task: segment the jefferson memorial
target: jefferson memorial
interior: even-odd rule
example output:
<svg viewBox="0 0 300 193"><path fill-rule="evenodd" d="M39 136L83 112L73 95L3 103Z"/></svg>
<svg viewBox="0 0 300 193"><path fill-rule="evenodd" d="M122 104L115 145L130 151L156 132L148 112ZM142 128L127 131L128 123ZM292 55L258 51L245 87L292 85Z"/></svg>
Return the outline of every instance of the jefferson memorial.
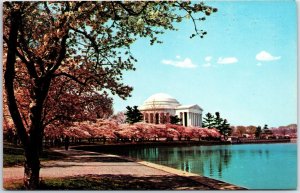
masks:
<svg viewBox="0 0 300 193"><path fill-rule="evenodd" d="M174 98L167 94L163 93L159 93L151 96L146 100L144 102L139 108L139 109L143 115L144 122L158 124L165 123L170 121L170 116L174 116L176 115L182 120L180 125L187 126L193 126L202 127L202 113L203 109L196 104L188 105L182 105Z"/></svg>

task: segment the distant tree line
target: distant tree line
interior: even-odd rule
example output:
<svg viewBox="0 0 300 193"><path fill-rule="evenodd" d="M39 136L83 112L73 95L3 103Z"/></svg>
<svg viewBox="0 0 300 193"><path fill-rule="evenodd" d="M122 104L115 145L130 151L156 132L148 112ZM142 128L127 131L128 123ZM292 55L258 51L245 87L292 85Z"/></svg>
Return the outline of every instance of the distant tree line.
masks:
<svg viewBox="0 0 300 193"><path fill-rule="evenodd" d="M286 126L274 127L269 128L267 124L266 123L263 127L259 126L252 126L254 125L246 126L233 126L231 127L233 132L232 133L233 136L243 137L248 135L249 136L257 138L261 138L267 136L265 135L271 136L275 136L273 135L279 136L283 136L288 135L292 137L292 136L296 136L297 132L297 125L295 124L291 124Z"/></svg>

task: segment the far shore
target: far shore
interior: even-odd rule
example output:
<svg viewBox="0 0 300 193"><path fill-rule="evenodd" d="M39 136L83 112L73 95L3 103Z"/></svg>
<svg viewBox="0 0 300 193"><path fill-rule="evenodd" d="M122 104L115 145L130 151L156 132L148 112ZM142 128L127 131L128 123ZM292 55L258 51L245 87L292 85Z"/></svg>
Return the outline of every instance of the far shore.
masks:
<svg viewBox="0 0 300 193"><path fill-rule="evenodd" d="M192 140L188 141L152 141L140 142L132 143L128 142L100 144L99 143L93 144L94 143L88 144L77 145L72 146L72 150L73 149L98 152L110 152L116 150L120 148L134 148L153 147L157 147L170 146L174 147L187 146L195 146L200 145L204 146L221 145L229 145L250 144L261 144L266 143L264 144L273 143L289 143L294 142L289 139L257 139L255 140L247 140L240 143L232 143L228 141L196 141Z"/></svg>

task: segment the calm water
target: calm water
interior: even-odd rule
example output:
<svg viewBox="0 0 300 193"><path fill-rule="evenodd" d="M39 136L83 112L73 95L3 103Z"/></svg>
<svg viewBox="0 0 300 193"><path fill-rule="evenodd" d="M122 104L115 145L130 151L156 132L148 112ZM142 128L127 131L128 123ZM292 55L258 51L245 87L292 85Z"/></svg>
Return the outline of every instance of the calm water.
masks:
<svg viewBox="0 0 300 193"><path fill-rule="evenodd" d="M201 146L183 147L169 147L139 148L122 151L122 154L131 157L179 169L181 170L199 174L224 181L251 189L295 189L297 186L297 144L293 143L286 144L258 144L236 145Z"/></svg>

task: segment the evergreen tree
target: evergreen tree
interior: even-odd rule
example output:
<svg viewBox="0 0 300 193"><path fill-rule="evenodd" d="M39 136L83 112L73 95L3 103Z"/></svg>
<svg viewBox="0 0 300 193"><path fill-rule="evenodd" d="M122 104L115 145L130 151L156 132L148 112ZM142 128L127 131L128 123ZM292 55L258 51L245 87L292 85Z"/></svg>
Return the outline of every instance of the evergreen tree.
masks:
<svg viewBox="0 0 300 193"><path fill-rule="evenodd" d="M217 128L222 135L226 138L227 138L227 136L231 135L232 131L232 127L231 129L229 122L228 124L227 119L224 119L221 123L221 125Z"/></svg>
<svg viewBox="0 0 300 193"><path fill-rule="evenodd" d="M208 128L213 128L214 126L214 117L211 113L207 113L206 116L207 117L204 117L203 123L203 127Z"/></svg>
<svg viewBox="0 0 300 193"><path fill-rule="evenodd" d="M259 138L261 134L262 131L261 126L259 126L256 128L255 137L258 138Z"/></svg>
<svg viewBox="0 0 300 193"><path fill-rule="evenodd" d="M215 116L210 113L207 113L205 118L204 119L203 123L203 127L210 128L216 128L226 139L227 137L227 136L231 135L232 129L231 127L230 129L230 125L227 121L227 119L222 119L219 112L215 112Z"/></svg>
<svg viewBox="0 0 300 193"><path fill-rule="evenodd" d="M126 116L126 122L130 124L131 124L142 121L143 119L143 114L138 110L138 106L132 106L134 107L127 106L126 108L127 110L125 114Z"/></svg>
<svg viewBox="0 0 300 193"><path fill-rule="evenodd" d="M177 115L173 116L171 114L170 119L170 123L173 124L177 124L181 122L181 120Z"/></svg>
<svg viewBox="0 0 300 193"><path fill-rule="evenodd" d="M219 130L221 129L223 121L225 121L220 117L220 113L219 112L215 112L215 116L213 122L213 127Z"/></svg>
<svg viewBox="0 0 300 193"><path fill-rule="evenodd" d="M274 133L269 129L267 124L265 124L263 128L263 133L266 134L272 135Z"/></svg>

